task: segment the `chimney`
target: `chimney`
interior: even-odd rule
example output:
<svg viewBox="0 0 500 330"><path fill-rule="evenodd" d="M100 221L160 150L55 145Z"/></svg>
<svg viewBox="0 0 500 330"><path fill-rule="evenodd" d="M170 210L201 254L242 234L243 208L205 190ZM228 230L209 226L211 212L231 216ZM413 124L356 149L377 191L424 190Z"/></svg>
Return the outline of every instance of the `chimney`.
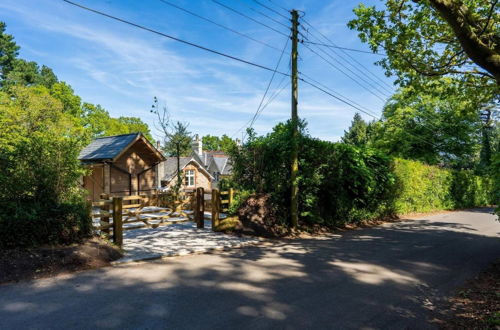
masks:
<svg viewBox="0 0 500 330"><path fill-rule="evenodd" d="M240 139L236 139L235 142L237 147L241 147L242 144Z"/></svg>
<svg viewBox="0 0 500 330"><path fill-rule="evenodd" d="M196 134L192 142L192 147L193 151L199 155L200 156L202 156L203 152L203 149L202 140L200 139L198 134Z"/></svg>

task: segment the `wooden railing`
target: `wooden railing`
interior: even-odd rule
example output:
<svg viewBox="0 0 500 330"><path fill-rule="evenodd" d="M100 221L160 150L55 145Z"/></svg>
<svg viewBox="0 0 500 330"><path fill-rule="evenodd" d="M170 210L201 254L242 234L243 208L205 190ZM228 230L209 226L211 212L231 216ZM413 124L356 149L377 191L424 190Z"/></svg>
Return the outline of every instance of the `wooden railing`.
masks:
<svg viewBox="0 0 500 330"><path fill-rule="evenodd" d="M115 244L122 246L123 242L123 231L144 228L156 228L160 226L167 225L180 222L195 221L198 228L204 228L204 220L211 219L212 225L212 230L215 230L219 224L221 212L227 212L232 201L233 197L233 190L219 192L216 188L209 193L211 196L210 203L211 217L206 217L205 212L205 193L203 188L198 188L194 194L185 194L180 200L172 202L166 207L159 207L164 206L165 202L161 195L155 195L151 196L139 195L120 197L111 197L105 194L101 195L101 200L92 203L92 214L93 220L99 219L99 224L94 228L112 239Z"/></svg>

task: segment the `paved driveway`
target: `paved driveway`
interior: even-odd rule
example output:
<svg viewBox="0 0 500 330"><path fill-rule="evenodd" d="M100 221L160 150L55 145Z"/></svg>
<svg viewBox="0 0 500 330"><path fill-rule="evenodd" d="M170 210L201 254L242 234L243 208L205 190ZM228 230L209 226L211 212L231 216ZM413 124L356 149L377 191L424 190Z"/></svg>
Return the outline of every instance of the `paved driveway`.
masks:
<svg viewBox="0 0 500 330"><path fill-rule="evenodd" d="M0 286L0 329L45 328L68 329L100 328L245 329L279 328L300 329L334 328L339 329L418 329L431 327L427 320L433 307L455 287L500 256L500 223L482 209L464 212L447 213L369 229L347 232L340 236L275 242L263 247L251 247L223 253L170 258L166 260L125 265L80 273L68 276L10 285Z"/></svg>

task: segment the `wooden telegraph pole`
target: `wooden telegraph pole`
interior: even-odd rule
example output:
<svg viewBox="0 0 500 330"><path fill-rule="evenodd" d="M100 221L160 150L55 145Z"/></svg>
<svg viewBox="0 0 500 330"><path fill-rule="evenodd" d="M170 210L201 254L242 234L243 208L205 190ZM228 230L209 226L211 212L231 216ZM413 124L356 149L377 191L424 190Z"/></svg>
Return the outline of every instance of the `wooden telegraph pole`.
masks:
<svg viewBox="0 0 500 330"><path fill-rule="evenodd" d="M291 79L292 93L291 113L292 135L291 170L291 227L296 228L298 224L298 184L297 180L298 172L298 139L299 135L298 128L298 113L297 109L298 101L298 72L297 67L298 49L298 13L295 9L291 11L292 19L292 49L291 54L292 70Z"/></svg>

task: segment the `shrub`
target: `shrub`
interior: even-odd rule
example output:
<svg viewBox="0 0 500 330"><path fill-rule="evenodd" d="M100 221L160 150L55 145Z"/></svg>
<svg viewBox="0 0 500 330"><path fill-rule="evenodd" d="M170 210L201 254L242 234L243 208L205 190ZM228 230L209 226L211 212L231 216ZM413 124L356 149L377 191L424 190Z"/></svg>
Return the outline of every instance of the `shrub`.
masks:
<svg viewBox="0 0 500 330"><path fill-rule="evenodd" d="M300 138L299 183L301 220L306 223L321 223L327 225L358 221L368 218L378 217L390 212L393 195L394 178L392 173L390 160L375 150L361 149L340 143L332 143L311 138L306 133L302 125L302 133ZM258 192L271 192L273 204L278 206L278 217L288 220L290 200L290 142L291 133L289 124L279 124L269 135L257 138L253 136L242 148L233 150L232 154L234 178L243 189L254 189Z"/></svg>
<svg viewBox="0 0 500 330"><path fill-rule="evenodd" d="M79 187L79 179L84 172L77 159L83 138L74 118L64 114L62 104L57 100L51 97L44 87L12 87L10 95L0 93L0 159L0 247L24 247L48 244L71 243L91 234L91 218L85 203L83 193Z"/></svg>
<svg viewBox="0 0 500 330"><path fill-rule="evenodd" d="M438 210L463 208L488 205L492 203L491 190L491 183L489 178L477 176L471 171L467 170L456 170L442 169L437 167L424 164L416 161L396 159L394 168L397 185L397 196L394 209L396 213L403 214L413 212L424 212Z"/></svg>
<svg viewBox="0 0 500 330"><path fill-rule="evenodd" d="M360 148L341 143L333 143L312 138L306 133L303 122L301 126L299 160L299 202L300 218L303 224L322 224L330 226L347 223L352 223L397 214L479 206L491 204L491 182L486 178L475 176L472 172L449 170L423 164L419 162L399 159L393 160L376 150L364 147ZM240 148L234 148L231 153L233 164L233 179L240 189L271 194L272 202L277 208L277 215L283 222L290 218L290 151L291 127L288 123L277 125L269 135L258 137L251 133L249 140Z"/></svg>

